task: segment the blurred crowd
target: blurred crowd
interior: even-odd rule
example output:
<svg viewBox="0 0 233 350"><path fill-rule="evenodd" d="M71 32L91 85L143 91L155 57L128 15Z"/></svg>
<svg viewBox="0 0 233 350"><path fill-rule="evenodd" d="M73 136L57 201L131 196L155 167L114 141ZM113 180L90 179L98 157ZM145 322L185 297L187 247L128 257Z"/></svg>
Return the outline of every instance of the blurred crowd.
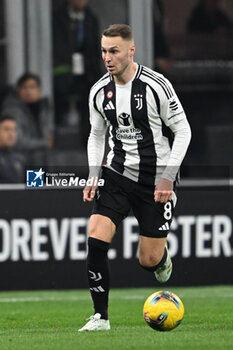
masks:
<svg viewBox="0 0 233 350"><path fill-rule="evenodd" d="M102 75L101 64L101 53L99 45L100 34L99 25L99 20L89 7L88 0L64 0L61 6L55 10L52 17L53 39L53 97L42 97L42 89L40 77L32 72L26 72L19 77L14 87L7 87L0 95L0 183L17 183L24 182L24 170L26 165L34 166L46 164L48 153L62 145L59 135L68 135L68 143L72 141L71 135L75 135L78 141L72 146L78 148L81 152L85 152L89 131L88 96L90 88ZM189 17L187 24L187 33L194 35L206 35L220 37L232 37L232 20L222 9L220 0L198 0ZM153 20L154 24L154 69L165 75L169 75L174 63L166 33L166 16L163 0L154 0Z"/></svg>
<svg viewBox="0 0 233 350"><path fill-rule="evenodd" d="M196 5L191 14L187 25L188 31L191 33L202 34L206 34L223 37L233 35L232 29L233 29L232 25L232 21L228 15L222 10L221 6L222 0L199 0Z"/></svg>

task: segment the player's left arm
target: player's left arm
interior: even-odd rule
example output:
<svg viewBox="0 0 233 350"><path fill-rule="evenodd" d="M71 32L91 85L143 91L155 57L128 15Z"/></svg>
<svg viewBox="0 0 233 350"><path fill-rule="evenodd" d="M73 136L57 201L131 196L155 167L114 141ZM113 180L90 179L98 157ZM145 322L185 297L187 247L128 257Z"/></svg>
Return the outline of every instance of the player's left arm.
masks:
<svg viewBox="0 0 233 350"><path fill-rule="evenodd" d="M170 128L174 134L174 140L169 160L160 180L158 182L155 189L154 197L155 201L159 201L160 202L165 203L170 200L171 200L173 191L173 182L175 181L178 171L186 153L187 149L191 139L191 130L188 121L185 119L183 119L174 124L171 125Z"/></svg>
<svg viewBox="0 0 233 350"><path fill-rule="evenodd" d="M167 81L172 92L172 96L169 100L165 95L161 104L161 117L167 126L170 128L174 135L174 139L170 156L165 169L160 179L156 185L154 196L155 201L165 203L170 200L171 200L173 192L173 183L175 180L181 164L187 151L191 138L191 130L184 111L182 106L171 84Z"/></svg>

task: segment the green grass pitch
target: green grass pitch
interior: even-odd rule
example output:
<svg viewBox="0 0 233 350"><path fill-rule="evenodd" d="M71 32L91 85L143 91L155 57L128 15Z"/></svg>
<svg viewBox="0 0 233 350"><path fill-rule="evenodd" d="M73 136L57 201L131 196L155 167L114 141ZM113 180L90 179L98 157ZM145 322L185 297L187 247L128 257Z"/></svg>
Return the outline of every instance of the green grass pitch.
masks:
<svg viewBox="0 0 233 350"><path fill-rule="evenodd" d="M221 286L216 287L176 288L171 287L167 289L177 294L182 299L185 309L185 316L180 326L171 332L157 332L148 327L143 319L142 312L143 303L148 296L159 289L157 288L112 290L110 294L110 310L111 330L103 332L77 333L78 328L84 325L86 318L92 314L92 305L88 291L44 291L22 292L0 292L0 350L7 350L125 350L145 350L150 349L161 350L188 350L197 349L204 350L233 349L233 286Z"/></svg>

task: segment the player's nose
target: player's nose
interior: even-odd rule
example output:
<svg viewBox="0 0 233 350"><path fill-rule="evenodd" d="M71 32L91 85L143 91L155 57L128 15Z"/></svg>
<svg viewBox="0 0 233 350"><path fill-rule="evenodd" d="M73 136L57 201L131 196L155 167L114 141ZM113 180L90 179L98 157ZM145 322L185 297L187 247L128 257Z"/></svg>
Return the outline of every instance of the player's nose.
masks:
<svg viewBox="0 0 233 350"><path fill-rule="evenodd" d="M111 61L111 57L107 52L104 58L104 62L109 63Z"/></svg>

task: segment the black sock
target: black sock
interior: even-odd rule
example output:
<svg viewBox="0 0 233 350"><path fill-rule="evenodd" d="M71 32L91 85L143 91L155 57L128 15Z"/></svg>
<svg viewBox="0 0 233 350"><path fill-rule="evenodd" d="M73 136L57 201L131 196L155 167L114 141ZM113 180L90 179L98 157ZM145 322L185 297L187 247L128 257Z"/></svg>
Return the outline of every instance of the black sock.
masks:
<svg viewBox="0 0 233 350"><path fill-rule="evenodd" d="M167 249L165 248L163 257L162 258L158 264L154 266L150 267L148 267L141 265L142 268L148 271L153 272L155 271L162 266L163 266L166 261L167 257Z"/></svg>
<svg viewBox="0 0 233 350"><path fill-rule="evenodd" d="M88 239L88 249L87 266L88 280L91 294L94 306L95 313L100 313L102 319L108 319L108 305L109 283L109 265L107 253L109 248L109 243L90 237Z"/></svg>

